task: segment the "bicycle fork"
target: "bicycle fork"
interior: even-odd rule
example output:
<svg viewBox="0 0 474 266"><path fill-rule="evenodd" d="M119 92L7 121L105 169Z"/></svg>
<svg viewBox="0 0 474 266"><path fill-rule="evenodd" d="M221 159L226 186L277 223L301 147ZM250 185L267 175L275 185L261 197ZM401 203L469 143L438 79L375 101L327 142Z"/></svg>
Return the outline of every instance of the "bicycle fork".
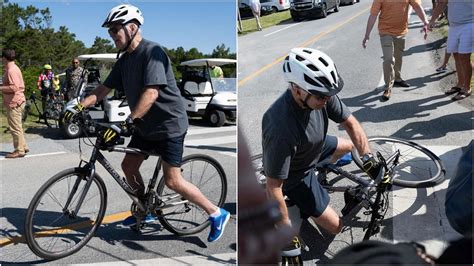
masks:
<svg viewBox="0 0 474 266"><path fill-rule="evenodd" d="M77 215L87 193L93 181L93 178L95 174L95 168L93 165L87 164L80 170L86 171L86 173L84 177L80 176L79 175L74 184L70 194L63 209L63 213L65 213L71 218L76 218ZM69 206L76 193L80 183L81 183L82 179L86 179L86 183L79 197L79 199L73 211L69 211Z"/></svg>

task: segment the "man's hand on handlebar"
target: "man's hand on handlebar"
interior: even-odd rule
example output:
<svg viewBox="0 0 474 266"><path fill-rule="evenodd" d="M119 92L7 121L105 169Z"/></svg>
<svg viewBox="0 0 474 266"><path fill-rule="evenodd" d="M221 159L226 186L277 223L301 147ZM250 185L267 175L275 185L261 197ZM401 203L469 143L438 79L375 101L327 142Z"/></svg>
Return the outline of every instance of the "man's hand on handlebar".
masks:
<svg viewBox="0 0 474 266"><path fill-rule="evenodd" d="M73 117L80 113L84 110L84 106L80 103L79 103L75 105L76 106L66 108L66 110L63 117L63 122L68 123L72 120Z"/></svg>
<svg viewBox="0 0 474 266"><path fill-rule="evenodd" d="M124 122L123 120L119 125L121 130L120 134L127 137L132 135L135 129L135 126L133 120L129 115Z"/></svg>
<svg viewBox="0 0 474 266"><path fill-rule="evenodd" d="M376 159L372 154L368 153L369 154L365 154L362 158L363 166L364 171L373 179L376 179L382 169L382 165Z"/></svg>
<svg viewBox="0 0 474 266"><path fill-rule="evenodd" d="M123 121L118 125L113 125L105 130L106 131L103 131L101 135L103 139L106 146L111 145L115 145L116 142L120 136L123 136L128 137L132 135L135 129L135 127L132 119L130 116L124 121Z"/></svg>

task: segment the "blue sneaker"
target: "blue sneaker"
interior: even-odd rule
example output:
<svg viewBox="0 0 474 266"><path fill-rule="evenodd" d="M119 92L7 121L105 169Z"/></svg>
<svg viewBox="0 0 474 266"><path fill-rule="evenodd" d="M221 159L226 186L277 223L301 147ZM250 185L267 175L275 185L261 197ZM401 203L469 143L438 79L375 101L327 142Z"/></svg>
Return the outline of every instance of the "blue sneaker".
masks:
<svg viewBox="0 0 474 266"><path fill-rule="evenodd" d="M211 225L211 230L208 237L208 242L213 242L219 239L222 235L224 231L226 225L229 220L230 216L229 212L222 208L220 208L220 210L221 214L219 216L215 217L209 217L209 218Z"/></svg>
<svg viewBox="0 0 474 266"><path fill-rule="evenodd" d="M336 161L335 165L338 166L342 166L350 164L352 161L352 157L351 152L348 152L339 159Z"/></svg>
<svg viewBox="0 0 474 266"><path fill-rule="evenodd" d="M132 226L136 225L137 220L136 217L132 216L130 216L126 218L122 223L123 226ZM147 214L142 221L142 223L152 223L156 221L156 218L150 214Z"/></svg>

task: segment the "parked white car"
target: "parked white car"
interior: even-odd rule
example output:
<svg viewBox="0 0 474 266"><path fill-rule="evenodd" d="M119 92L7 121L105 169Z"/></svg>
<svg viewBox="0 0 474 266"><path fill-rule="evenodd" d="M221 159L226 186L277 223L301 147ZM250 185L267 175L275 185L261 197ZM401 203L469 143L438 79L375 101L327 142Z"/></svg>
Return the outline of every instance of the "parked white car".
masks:
<svg viewBox="0 0 474 266"><path fill-rule="evenodd" d="M286 10L290 8L290 0L260 0L260 2L263 10L263 7L267 7L275 12L282 11Z"/></svg>

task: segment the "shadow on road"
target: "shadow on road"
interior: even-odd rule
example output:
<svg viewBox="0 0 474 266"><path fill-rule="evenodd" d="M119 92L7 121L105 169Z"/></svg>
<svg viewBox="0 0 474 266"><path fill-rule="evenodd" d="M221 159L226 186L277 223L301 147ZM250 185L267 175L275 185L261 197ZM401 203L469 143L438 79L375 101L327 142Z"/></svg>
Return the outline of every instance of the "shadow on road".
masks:
<svg viewBox="0 0 474 266"><path fill-rule="evenodd" d="M406 125L401 128L393 134L393 136L405 139L415 140L428 139L433 139L440 138L445 136L449 133L467 131L472 129L472 122L474 118L473 113L474 112L469 111L462 113L450 114L427 121L413 122ZM454 126L447 126L445 125L456 125Z"/></svg>
<svg viewBox="0 0 474 266"><path fill-rule="evenodd" d="M201 248L207 248L207 242L204 242L200 237L192 235L186 236L177 236L164 230L158 222L149 225L139 233L134 231L127 227L123 227L121 221L113 223L102 224L96 232L93 238L99 238L104 241L113 246L119 244L137 252L154 253L160 257L171 258L169 254L159 253L140 244L141 241L157 241L157 243L168 243L171 241L178 241L187 247L194 246ZM11 224L10 229L0 228L0 247L3 248L10 245L26 244L23 236L25 219L27 210L22 208L2 208L0 212L5 219ZM23 254L17 257L18 261L1 261L2 264L22 264L26 263L30 264L45 263L49 261L45 260L36 260L37 257L31 254ZM94 248L94 245L87 245L87 248L91 248L99 252L103 253L122 261L126 261L131 258L117 256L103 250ZM236 209L236 203L228 203L223 206L235 217ZM36 220L47 217L51 217L54 213L50 212L38 212L35 216ZM208 258L212 261L220 260L211 256ZM24 261L30 257L34 257L35 260ZM233 251L237 248L233 244ZM224 263L233 263L227 261Z"/></svg>

